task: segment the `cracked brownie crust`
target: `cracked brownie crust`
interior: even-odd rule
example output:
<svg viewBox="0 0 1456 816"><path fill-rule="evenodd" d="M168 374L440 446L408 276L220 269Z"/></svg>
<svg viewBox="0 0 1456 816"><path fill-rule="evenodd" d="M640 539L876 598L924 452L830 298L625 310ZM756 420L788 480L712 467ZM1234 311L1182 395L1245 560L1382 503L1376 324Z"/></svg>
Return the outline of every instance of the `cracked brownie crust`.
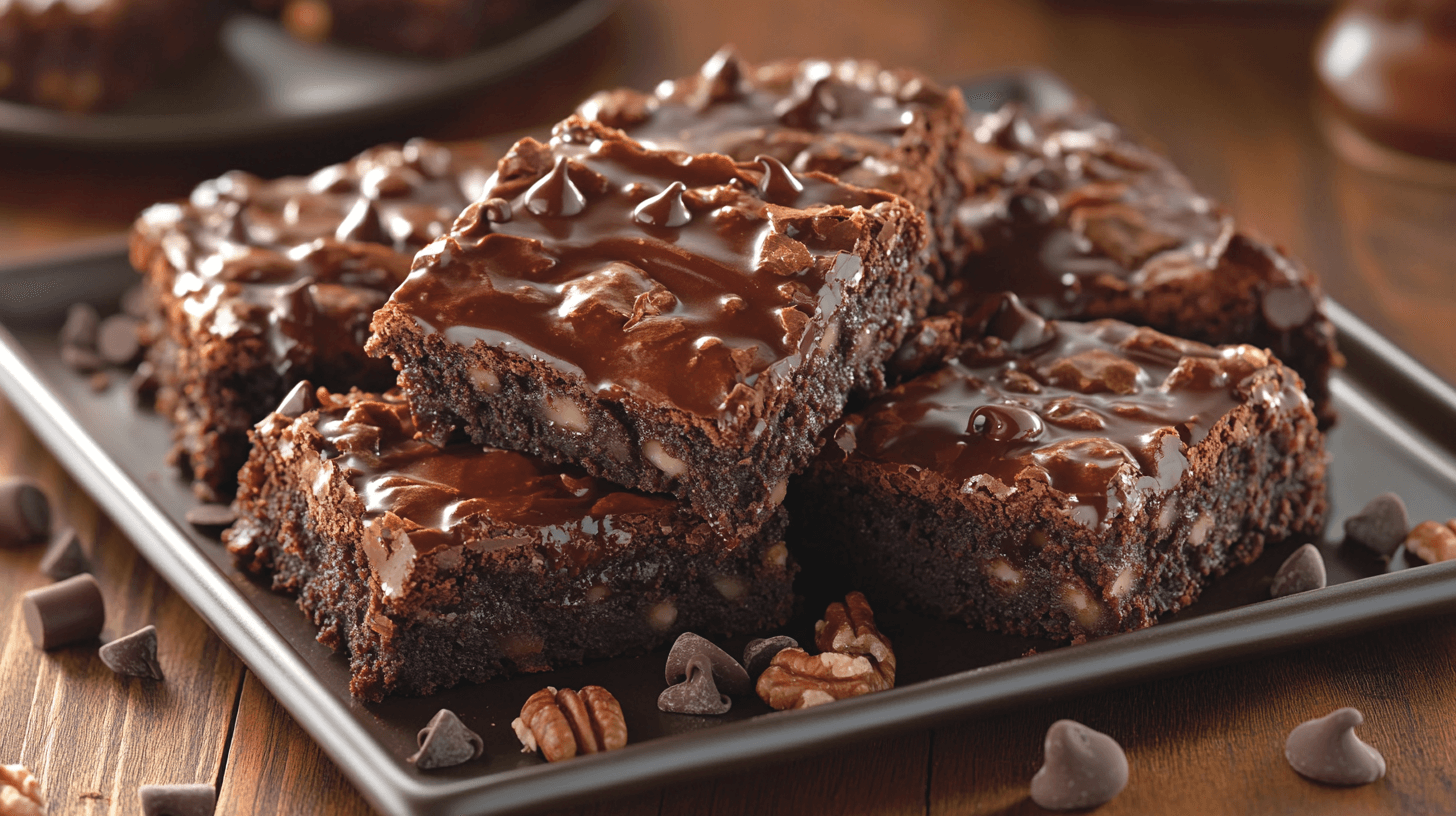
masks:
<svg viewBox="0 0 1456 816"><path fill-rule="evenodd" d="M646 651L687 630L732 634L759 631L783 624L791 610L794 567L781 540L787 517L779 510L755 536L734 542L724 540L672 498L627 491L570 466L555 466L524 454L460 444L440 450L417 438L406 403L398 397L317 390L318 406L293 417L276 413L257 425L254 452L240 476L239 521L225 536L241 568L271 577L275 588L298 593L299 605L320 628L319 641L348 652L355 695L376 700L387 694L426 694L466 681L477 682L508 673L544 671L594 658Z"/></svg>

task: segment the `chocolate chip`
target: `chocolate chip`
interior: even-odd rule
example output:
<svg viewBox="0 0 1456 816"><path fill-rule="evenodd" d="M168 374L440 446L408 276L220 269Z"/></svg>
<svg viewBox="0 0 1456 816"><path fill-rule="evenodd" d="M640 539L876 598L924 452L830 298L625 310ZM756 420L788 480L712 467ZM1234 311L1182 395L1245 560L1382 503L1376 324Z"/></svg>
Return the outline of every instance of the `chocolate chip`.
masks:
<svg viewBox="0 0 1456 816"><path fill-rule="evenodd" d="M1307 543L1299 548L1284 561L1277 571L1273 579L1270 591L1272 597L1276 598L1326 587L1326 568L1319 550L1312 544Z"/></svg>
<svg viewBox="0 0 1456 816"><path fill-rule="evenodd" d="M771 156L758 155L753 160L762 166L764 173L757 186L760 197L771 203L792 204L803 191L803 185L781 161Z"/></svg>
<svg viewBox="0 0 1456 816"><path fill-rule="evenodd" d="M335 231L335 239L342 242L356 242L387 243L387 235L375 202L368 198L360 197Z"/></svg>
<svg viewBox="0 0 1456 816"><path fill-rule="evenodd" d="M99 656L106 666L119 675L141 677L162 681L163 675L157 657L157 638L155 626L149 625L136 632L103 645L99 650Z"/></svg>
<svg viewBox="0 0 1456 816"><path fill-rule="evenodd" d="M136 404L143 407L151 405L154 401L156 394L160 387L160 382L155 368L149 361L143 360L138 366L128 382L128 387Z"/></svg>
<svg viewBox="0 0 1456 816"><path fill-rule="evenodd" d="M215 534L232 525L238 517L235 511L227 505L219 504L202 504L189 509L185 515L185 519L188 523L202 531L208 533Z"/></svg>
<svg viewBox="0 0 1456 816"><path fill-rule="evenodd" d="M1396 494L1388 492L1373 498L1361 511L1343 522L1346 539L1387 557L1391 556L1409 534L1410 526L1406 508L1401 498Z"/></svg>
<svg viewBox="0 0 1456 816"><path fill-rule="evenodd" d="M210 816L214 813L216 804L216 790L211 784L179 784L177 785L144 785L139 787L139 795L144 816Z"/></svg>
<svg viewBox="0 0 1456 816"><path fill-rule="evenodd" d="M101 634L105 618L104 602L98 585L91 575L83 573L45 587L29 591L22 597L22 610L29 634L37 647L46 650L73 643L95 639Z"/></svg>
<svg viewBox="0 0 1456 816"><path fill-rule="evenodd" d="M306 379L296 384L289 392L275 410L275 412L291 419L296 419L304 413L318 407L316 388Z"/></svg>
<svg viewBox="0 0 1456 816"><path fill-rule="evenodd" d="M40 570L53 580L60 581L89 571L90 567L79 535L73 528L67 527L59 531L52 539L40 563Z"/></svg>
<svg viewBox="0 0 1456 816"><path fill-rule="evenodd" d="M1378 750L1360 740L1353 729L1364 722L1358 709L1347 707L1339 709L1324 717L1304 722L1291 731L1286 741L1285 756L1295 771L1308 778L1331 785L1359 785L1373 782L1384 776L1386 769L1385 760Z"/></svg>
<svg viewBox="0 0 1456 816"><path fill-rule="evenodd" d="M1045 763L1033 778L1030 789L1032 801L1043 808L1051 810L1069 810L1096 807L1110 801L1124 788L1128 780L1128 762L1121 746L1109 736L1071 720L1059 720L1048 730L1044 745Z"/></svg>
<svg viewBox="0 0 1456 816"><path fill-rule="evenodd" d="M94 349L97 341L97 335L101 318L96 309L87 303L75 303L68 307L66 318L60 331L59 337L61 344L79 347L85 349Z"/></svg>
<svg viewBox="0 0 1456 816"><path fill-rule="evenodd" d="M124 313L143 320L147 319L151 312L153 297L145 284L138 284L127 289L123 294L120 300L120 309Z"/></svg>
<svg viewBox="0 0 1456 816"><path fill-rule="evenodd" d="M63 345L60 351L60 357L63 364L75 371L82 373L88 373L104 367L105 361L93 351L75 346Z"/></svg>
<svg viewBox="0 0 1456 816"><path fill-rule="evenodd" d="M696 715L714 715L726 713L731 709L731 699L720 692L713 680L713 666L711 660L703 653L693 655L688 661L685 680L664 690L658 697L657 704L660 710L669 713Z"/></svg>
<svg viewBox="0 0 1456 816"><path fill-rule="evenodd" d="M113 364L121 366L128 366L138 361L142 350L140 333L142 325L140 319L124 314L118 314L107 317L101 322L97 336L97 349L101 357Z"/></svg>
<svg viewBox="0 0 1456 816"><path fill-rule="evenodd" d="M485 750L482 738L463 724L454 712L442 708L417 735L419 750L407 760L421 769L443 768L460 764L480 757Z"/></svg>
<svg viewBox="0 0 1456 816"><path fill-rule="evenodd" d="M703 655L709 660L716 685L724 693L737 696L752 693L752 686L747 673L739 663L719 647L704 638L690 632L680 635L669 652L665 669L665 679L671 685L686 677L689 662L695 655Z"/></svg>
<svg viewBox="0 0 1456 816"><path fill-rule="evenodd" d="M1011 195L1005 203L1008 218L1015 223L1024 224L1039 224L1049 222L1057 213L1059 208L1057 200L1053 195L1044 191L1033 189Z"/></svg>
<svg viewBox="0 0 1456 816"><path fill-rule="evenodd" d="M49 503L45 494L33 480L11 477L0 482L0 546L12 546L43 540L51 532L51 519Z"/></svg>
<svg viewBox="0 0 1456 816"><path fill-rule="evenodd" d="M502 198L494 197L486 200L483 205L483 210L489 222L497 223L508 223L512 217L512 210L509 202Z"/></svg>
<svg viewBox="0 0 1456 816"><path fill-rule="evenodd" d="M1278 330L1285 331L1304 325L1314 313L1315 305L1312 294L1303 286L1293 285L1272 289L1265 293L1261 302L1262 312L1269 324Z"/></svg>
<svg viewBox="0 0 1456 816"><path fill-rule="evenodd" d="M755 679L766 669L776 654L786 648L799 648L797 640L787 636L781 635L768 638L761 638L750 641L745 648L743 659L743 663L750 677Z"/></svg>

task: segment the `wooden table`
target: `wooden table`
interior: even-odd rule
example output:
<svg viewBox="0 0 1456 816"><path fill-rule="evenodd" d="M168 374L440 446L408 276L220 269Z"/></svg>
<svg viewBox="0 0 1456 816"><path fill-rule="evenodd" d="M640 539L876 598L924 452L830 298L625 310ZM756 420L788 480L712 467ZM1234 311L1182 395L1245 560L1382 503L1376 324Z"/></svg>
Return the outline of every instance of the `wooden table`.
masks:
<svg viewBox="0 0 1456 816"><path fill-rule="evenodd" d="M24 254L125 227L138 210L235 165L266 175L307 171L379 140L410 136L465 137L546 125L592 89L687 73L725 40L751 59L798 55L860 56L914 66L948 79L1019 65L1042 64L1071 79L1118 119L1169 152L1200 185L1321 272L1331 293L1450 380L1456 376L1456 189L1388 178L1344 163L1325 146L1315 118L1309 55L1322 12L1303 6L1240 8L1236 3L1142 4L839 0L834 4L753 0L706 4L629 0L607 25L512 88L493 88L446 108L339 140L229 152L107 157L21 147L0 151L0 255ZM831 746L815 757L592 805L572 813L637 814L1035 813L1026 791L1047 725L1071 717L1116 736L1128 750L1132 771L1128 790L1098 813L1454 813L1456 798L1456 617L1444 617L1237 665L863 743ZM201 781L219 786L219 814L363 814L370 809L257 680L158 577L5 405L0 407L0 472L36 476L58 500L60 516L94 537L96 570L110 604L109 635L157 624L167 683L117 680L89 650L37 652L14 613L21 592L44 583L35 549L0 551L0 762L23 761L44 781L54 814L138 813L137 785ZM1297 777L1282 760L1283 738L1295 724L1343 705L1356 705L1368 715L1361 735L1383 751L1391 769L1383 782L1349 791L1316 786Z"/></svg>

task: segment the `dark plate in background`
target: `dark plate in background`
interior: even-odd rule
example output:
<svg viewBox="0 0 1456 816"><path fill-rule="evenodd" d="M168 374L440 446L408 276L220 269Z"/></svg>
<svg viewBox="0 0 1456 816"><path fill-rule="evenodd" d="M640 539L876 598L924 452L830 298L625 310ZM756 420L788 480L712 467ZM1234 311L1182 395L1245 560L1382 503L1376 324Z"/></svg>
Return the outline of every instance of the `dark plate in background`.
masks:
<svg viewBox="0 0 1456 816"><path fill-rule="evenodd" d="M346 661L314 641L315 631L291 601L238 574L219 544L194 532L182 517L196 502L184 482L162 464L170 433L160 417L134 409L122 376L102 394L59 362L56 332L67 304L80 299L112 310L121 292L137 280L117 243L0 271L0 386L58 458L172 585L210 624L326 751L373 805L387 814L498 812L554 804L734 769L784 756L826 750L838 742L1147 679L1248 658L1456 607L1456 563L1402 569L1360 551L1324 544L1332 586L1322 591L1267 601L1269 579L1280 562L1300 541L1286 542L1216 583L1192 609L1150 629L1067 648L967 629L888 609L878 610L880 623L897 647L899 688L802 712L772 713L757 699L737 699L732 713L717 719L659 713L664 652L450 690L427 698L399 698L368 706L348 696ZM1338 306L1330 306L1351 366L1333 384L1341 422L1328 438L1333 459L1331 530L1375 494L1391 489L1404 496L1414 519L1449 518L1456 507L1456 452L1447 447L1456 418L1456 392ZM626 749L551 765L521 752L509 725L528 695L546 685L574 687L603 684L622 700L632 742ZM451 708L486 740L486 757L454 768L422 774L403 761L415 748L415 732L441 707ZM1043 73L997 77L966 89L979 108L1014 99L1049 108L1071 96ZM784 631L806 643L826 598L847 588L803 585L804 610ZM740 651L745 638L726 645ZM1041 654L1019 658L1034 646Z"/></svg>
<svg viewBox="0 0 1456 816"><path fill-rule="evenodd" d="M125 103L120 109L83 116L0 100L0 135L64 146L103 149L152 149L227 145L360 126L438 102L512 73L582 36L604 20L619 0L549 0L535 3L525 19L509 26L498 39L462 57L446 61L404 57L328 43L312 45L293 40L276 21L248 12L234 12L225 20L216 52Z"/></svg>

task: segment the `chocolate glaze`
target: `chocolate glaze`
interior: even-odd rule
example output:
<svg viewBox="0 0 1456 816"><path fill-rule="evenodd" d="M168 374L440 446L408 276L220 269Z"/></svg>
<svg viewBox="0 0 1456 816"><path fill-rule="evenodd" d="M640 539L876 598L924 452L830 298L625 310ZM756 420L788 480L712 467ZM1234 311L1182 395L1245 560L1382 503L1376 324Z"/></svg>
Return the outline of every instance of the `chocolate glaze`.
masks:
<svg viewBox="0 0 1456 816"><path fill-rule="evenodd" d="M743 399L750 402L794 372L823 336L834 331L834 315L848 287L858 286L863 263L855 253L868 240L871 221L862 208L907 208L905 202L887 194L845 186L822 174L793 175L775 158L738 164L723 156L648 150L614 130L575 117L560 125L549 146L527 139L513 147L487 185L486 200L467 207L450 233L421 252L407 281L392 295L391 306L464 347L481 340L488 346L544 360L604 393L669 404L695 415L729 421Z"/></svg>
<svg viewBox="0 0 1456 816"><path fill-rule="evenodd" d="M186 203L157 205L145 211L137 226L138 233L156 237L173 272L169 293L197 333L231 341L247 337L264 338L279 374L308 373L315 361L360 357L372 313L405 276L413 253L440 234L479 191L490 166L485 148L469 145L446 146L416 139L402 147L376 147L345 163L330 166L309 176L265 181L238 171L201 184Z"/></svg>
<svg viewBox="0 0 1456 816"><path fill-rule="evenodd" d="M955 105L947 91L915 72L885 70L873 62L808 60L775 62L752 67L741 62L730 48L711 57L697 75L661 83L651 95L623 88L597 94L581 106L580 114L621 129L648 146L697 153L722 153L744 162L760 155L773 155L797 172L819 170L857 185L888 190L914 199L915 181L907 182L900 148L907 135L922 132L929 107Z"/></svg>
<svg viewBox="0 0 1456 816"><path fill-rule="evenodd" d="M615 527L613 518L624 515L664 515L675 511L677 503L670 498L636 493L593 477L573 466L553 465L522 453L457 444L441 449L415 438L415 425L403 398L393 393L379 396L356 392L341 396L319 389L320 408L296 421L314 427L323 441L322 456L344 471L365 508L365 528L390 515L404 528L415 556L466 543L479 550L537 542L555 546L595 539L623 545L631 535ZM372 559L384 563L379 537L366 532L365 546ZM589 560L591 552L576 553L577 560Z"/></svg>
<svg viewBox="0 0 1456 816"><path fill-rule="evenodd" d="M1187 468L1186 450L1199 443L1222 416L1251 397L1241 392L1240 382L1272 362L1267 354L1247 345L1214 348L1109 319L1085 324L1044 320L1029 311L1012 295L989 302L970 320L985 337L971 342L947 366L899 386L841 424L824 455L857 457L932 471L966 491L985 489L1001 496L1031 481L1041 481L1066 497L1069 515L1089 526L1109 522L1123 504L1139 504L1145 492L1173 490ZM1306 399L1293 386L1280 393L1261 393L1252 397L1276 403Z"/></svg>

